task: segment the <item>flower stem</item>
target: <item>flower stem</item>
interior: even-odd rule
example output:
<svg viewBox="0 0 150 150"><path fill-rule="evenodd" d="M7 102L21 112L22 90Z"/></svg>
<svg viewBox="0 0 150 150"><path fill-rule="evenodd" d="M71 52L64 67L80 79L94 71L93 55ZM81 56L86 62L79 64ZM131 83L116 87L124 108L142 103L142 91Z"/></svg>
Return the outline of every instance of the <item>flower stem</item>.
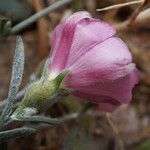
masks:
<svg viewBox="0 0 150 150"><path fill-rule="evenodd" d="M112 130L113 134L115 137L118 144L119 150L126 150L124 148L124 144L120 136L119 132L117 128L113 122L110 117L110 114L109 113L105 113L104 116L105 119Z"/></svg>

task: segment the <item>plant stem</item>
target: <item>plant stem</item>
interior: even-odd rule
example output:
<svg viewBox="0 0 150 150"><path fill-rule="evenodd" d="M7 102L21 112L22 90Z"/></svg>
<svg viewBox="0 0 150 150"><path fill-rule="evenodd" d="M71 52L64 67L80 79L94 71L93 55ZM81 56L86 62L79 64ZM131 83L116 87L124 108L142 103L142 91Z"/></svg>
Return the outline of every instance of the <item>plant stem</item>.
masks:
<svg viewBox="0 0 150 150"><path fill-rule="evenodd" d="M48 14L48 13L53 11L61 7L62 7L67 4L71 2L73 0L59 0L59 1L53 4L41 11L32 16L20 23L16 25L12 28L11 33L16 33L20 31L37 20Z"/></svg>
<svg viewBox="0 0 150 150"><path fill-rule="evenodd" d="M104 116L104 117L112 131L114 136L115 137L118 144L119 150L126 150L124 148L124 144L122 140L118 130L114 123L113 122L110 117L110 114L109 113L105 113Z"/></svg>
<svg viewBox="0 0 150 150"><path fill-rule="evenodd" d="M60 118L60 120L64 122L67 121L71 120L76 119L79 117L79 113L74 113L70 114Z"/></svg>
<svg viewBox="0 0 150 150"><path fill-rule="evenodd" d="M94 106L92 103L89 102L85 104L81 109L78 114L78 117L81 118L83 114L87 112L88 110Z"/></svg>

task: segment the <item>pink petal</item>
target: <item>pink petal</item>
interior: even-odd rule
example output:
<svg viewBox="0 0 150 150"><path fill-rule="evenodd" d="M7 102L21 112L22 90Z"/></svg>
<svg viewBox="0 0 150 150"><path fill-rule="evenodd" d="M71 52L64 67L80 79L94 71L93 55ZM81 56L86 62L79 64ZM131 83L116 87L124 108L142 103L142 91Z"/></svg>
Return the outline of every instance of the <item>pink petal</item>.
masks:
<svg viewBox="0 0 150 150"><path fill-rule="evenodd" d="M67 65L67 67L70 66L83 55L87 52L89 51L95 46L105 40L106 40L111 37L115 34L115 29L111 26L104 22L99 20L99 19L98 19L89 18L82 20L77 24L74 35L71 47L69 54Z"/></svg>
<svg viewBox="0 0 150 150"><path fill-rule="evenodd" d="M98 103L98 107L99 107L101 111L109 112L113 112L117 107L121 105L121 103L115 100L110 97L106 96L103 96L99 94L97 95L90 93L84 93L77 91L74 95L80 98L83 98L79 100L84 100L82 101L86 100L87 102L87 100L92 102L93 103Z"/></svg>
<svg viewBox="0 0 150 150"><path fill-rule="evenodd" d="M96 83L93 85L77 88L75 90L75 95L80 97L83 98L89 99L90 101L98 103L101 103L117 105L120 103L128 103L132 98L132 90L134 86L138 83L139 77L139 73L138 69L135 68L131 73L121 78L115 79L117 80L112 80L104 82L100 82Z"/></svg>
<svg viewBox="0 0 150 150"><path fill-rule="evenodd" d="M82 11L84 12L81 12L75 13L64 22L62 23L58 26L56 28L52 34L51 39L53 54L52 52L51 63L52 61L50 70L51 74L54 74L54 76L58 75L63 69L70 66L86 52L88 51L97 44L100 43L115 34L115 30L109 25L108 24L101 21L100 20L91 18L89 13Z"/></svg>
<svg viewBox="0 0 150 150"><path fill-rule="evenodd" d="M130 53L127 47L124 42L120 39L116 37L112 37L99 44L94 47L77 61L68 69L70 69L70 73L67 77L65 81L66 86L76 88L78 88L91 85L100 82L102 83L106 81L111 81L122 77L130 73L135 68L134 64L130 63L132 62L132 58Z"/></svg>
<svg viewBox="0 0 150 150"><path fill-rule="evenodd" d="M57 74L56 75L61 72L64 68L65 67L69 52L72 42L76 26L79 22L79 21L83 19L88 18L90 17L89 13L85 12L76 13L69 18L63 23L62 23L58 26L57 26L53 32L51 37L52 49L53 50L51 60L52 63L51 64L50 72L53 74Z"/></svg>

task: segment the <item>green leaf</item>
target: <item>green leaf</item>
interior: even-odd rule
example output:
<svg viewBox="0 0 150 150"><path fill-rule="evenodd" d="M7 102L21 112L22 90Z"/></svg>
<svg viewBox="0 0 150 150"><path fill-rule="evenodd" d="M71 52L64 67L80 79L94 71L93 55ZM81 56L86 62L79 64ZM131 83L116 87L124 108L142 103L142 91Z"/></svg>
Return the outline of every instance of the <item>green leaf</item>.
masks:
<svg viewBox="0 0 150 150"><path fill-rule="evenodd" d="M38 115L30 116L24 116L26 115L22 116L16 116L14 113L11 117L11 119L17 121L26 121L30 122L45 123L51 125L56 125L64 123L66 121L73 120L78 118L78 113L71 113L71 114L63 116L64 117L56 118L52 118Z"/></svg>
<svg viewBox="0 0 150 150"><path fill-rule="evenodd" d="M18 92L19 86L21 82L22 78L23 71L24 67L24 48L23 43L21 37L18 36L16 42L16 46L14 59L13 63L12 74L9 90L7 101L7 103L2 114L2 117L6 117L8 115L9 117L12 111L14 101Z"/></svg>
<svg viewBox="0 0 150 150"><path fill-rule="evenodd" d="M45 123L52 125L57 125L63 123L64 121L60 119L47 117L43 116L39 116L38 115L34 116L21 116L23 117L19 116L19 117L15 119L21 121L35 122L42 123L40 122Z"/></svg>
<svg viewBox="0 0 150 150"><path fill-rule="evenodd" d="M14 138L23 137L27 135L29 135L35 132L36 130L37 129L26 127L20 127L22 128L11 129L13 130L4 131L0 132L0 143L6 141L11 138Z"/></svg>

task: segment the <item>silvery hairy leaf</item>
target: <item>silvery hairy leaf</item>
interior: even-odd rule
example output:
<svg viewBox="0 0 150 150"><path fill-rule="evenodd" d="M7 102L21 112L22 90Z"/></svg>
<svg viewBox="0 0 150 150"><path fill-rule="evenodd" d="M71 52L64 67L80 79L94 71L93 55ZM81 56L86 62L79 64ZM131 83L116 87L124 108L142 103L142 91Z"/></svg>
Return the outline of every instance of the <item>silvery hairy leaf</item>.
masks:
<svg viewBox="0 0 150 150"><path fill-rule="evenodd" d="M15 54L13 62L12 74L9 90L7 101L7 104L5 108L2 116L7 116L10 112L11 114L11 110L13 106L13 103L16 97L19 87L20 83L21 83L22 77L24 66L24 48L23 43L21 37L18 36L16 41L16 45Z"/></svg>

